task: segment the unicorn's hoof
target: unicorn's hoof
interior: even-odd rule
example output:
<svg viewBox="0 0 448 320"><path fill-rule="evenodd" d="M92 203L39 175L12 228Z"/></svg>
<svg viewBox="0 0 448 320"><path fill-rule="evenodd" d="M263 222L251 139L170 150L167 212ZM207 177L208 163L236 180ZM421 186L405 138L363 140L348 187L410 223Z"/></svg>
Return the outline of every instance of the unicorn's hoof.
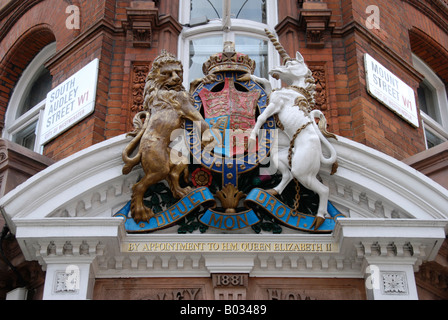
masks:
<svg viewBox="0 0 448 320"><path fill-rule="evenodd" d="M310 228L313 228L314 226L314 231L318 230L323 223L324 223L325 219L326 218L319 217L319 216L315 218Z"/></svg>

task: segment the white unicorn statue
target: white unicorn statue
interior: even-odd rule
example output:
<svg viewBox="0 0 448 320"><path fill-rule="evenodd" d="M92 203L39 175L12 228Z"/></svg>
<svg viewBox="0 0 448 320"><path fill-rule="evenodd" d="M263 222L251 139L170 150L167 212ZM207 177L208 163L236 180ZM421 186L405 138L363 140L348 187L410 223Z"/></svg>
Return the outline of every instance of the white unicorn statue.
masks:
<svg viewBox="0 0 448 320"><path fill-rule="evenodd" d="M288 184L294 179L301 183L304 187L317 193L319 197L318 211L311 228L318 229L323 223L328 214L327 209L329 194L329 188L320 182L317 176L322 165L333 165L332 174L337 170L337 155L336 151L327 138L336 138L336 136L326 131L327 122L323 113L318 110L312 110L315 105L314 97L315 81L301 54L297 52L296 59L291 59L281 45L270 32L265 30L283 59L285 65L272 69L269 73L273 78L283 80L289 87L272 90L269 96L269 103L263 113L259 116L250 136L249 144L253 146L256 142L256 138L262 125L272 116L276 117L280 129L277 154L270 158L282 176L282 180L275 188L267 191L273 195L281 194ZM268 80L252 76L253 80L258 82L265 87L266 91L270 91L271 87ZM323 155L322 145L331 153L328 159ZM315 119L319 119L318 124Z"/></svg>

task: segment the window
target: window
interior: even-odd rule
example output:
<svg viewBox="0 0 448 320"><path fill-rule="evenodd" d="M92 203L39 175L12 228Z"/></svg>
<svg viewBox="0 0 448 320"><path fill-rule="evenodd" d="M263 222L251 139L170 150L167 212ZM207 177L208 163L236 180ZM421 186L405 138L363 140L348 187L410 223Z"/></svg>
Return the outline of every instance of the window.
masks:
<svg viewBox="0 0 448 320"><path fill-rule="evenodd" d="M218 19L225 18L226 13L230 13L230 17L237 19L245 19L260 22L266 24L267 22L267 7L266 0L235 0L231 1L213 0L190 0L190 18L199 18L205 16L209 19ZM223 11L226 7L227 12Z"/></svg>
<svg viewBox="0 0 448 320"><path fill-rule="evenodd" d="M194 80L203 77L202 68L203 63L212 55L222 51L224 42L229 41L234 42L236 51L248 54L256 63L255 75L265 78L269 78L268 73L269 68L279 64L279 58L264 32L266 28L273 30L277 22L277 1L253 0L181 0L181 9L180 16L181 22L185 27L181 35L179 54L185 69L184 87L189 87L189 83Z"/></svg>
<svg viewBox="0 0 448 320"><path fill-rule="evenodd" d="M417 56L413 55L413 62L415 69L421 73L425 78L420 85L417 92L418 94L419 105L426 137L427 148L431 148L448 140L448 102L446 89L444 84L440 78L420 59Z"/></svg>
<svg viewBox="0 0 448 320"><path fill-rule="evenodd" d="M52 87L52 77L49 71L44 67L44 63L56 52L56 45L53 43L44 48L31 62L25 70L15 87L8 106L5 118L5 129L3 132L3 138L14 142L36 152L42 153L42 148L39 143L38 139L39 133L39 120L45 107L46 96Z"/></svg>
<svg viewBox="0 0 448 320"><path fill-rule="evenodd" d="M189 40L190 45L189 50L189 68L188 77L190 82L196 79L203 77L202 66L205 61L213 54L222 51L223 43L223 35L211 35Z"/></svg>

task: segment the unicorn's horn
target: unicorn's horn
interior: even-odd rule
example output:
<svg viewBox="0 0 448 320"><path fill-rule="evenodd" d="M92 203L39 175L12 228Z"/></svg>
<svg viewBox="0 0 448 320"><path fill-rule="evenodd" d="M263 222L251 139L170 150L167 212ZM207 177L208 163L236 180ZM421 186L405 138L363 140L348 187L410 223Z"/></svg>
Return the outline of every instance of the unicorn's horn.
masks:
<svg viewBox="0 0 448 320"><path fill-rule="evenodd" d="M284 48L280 43L273 33L267 29L265 29L265 32L276 49L279 53L282 59L283 59L283 63L285 63L288 61L292 60L290 56L289 56Z"/></svg>

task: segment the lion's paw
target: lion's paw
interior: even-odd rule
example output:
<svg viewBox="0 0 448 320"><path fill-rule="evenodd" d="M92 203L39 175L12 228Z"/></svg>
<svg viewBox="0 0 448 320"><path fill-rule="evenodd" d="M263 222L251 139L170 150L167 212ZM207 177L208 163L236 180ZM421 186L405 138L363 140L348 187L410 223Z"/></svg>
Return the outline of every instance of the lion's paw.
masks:
<svg viewBox="0 0 448 320"><path fill-rule="evenodd" d="M132 217L136 223L145 222L149 222L150 219L155 216L154 212L150 209L144 206L137 206L134 208L132 208L131 215Z"/></svg>

